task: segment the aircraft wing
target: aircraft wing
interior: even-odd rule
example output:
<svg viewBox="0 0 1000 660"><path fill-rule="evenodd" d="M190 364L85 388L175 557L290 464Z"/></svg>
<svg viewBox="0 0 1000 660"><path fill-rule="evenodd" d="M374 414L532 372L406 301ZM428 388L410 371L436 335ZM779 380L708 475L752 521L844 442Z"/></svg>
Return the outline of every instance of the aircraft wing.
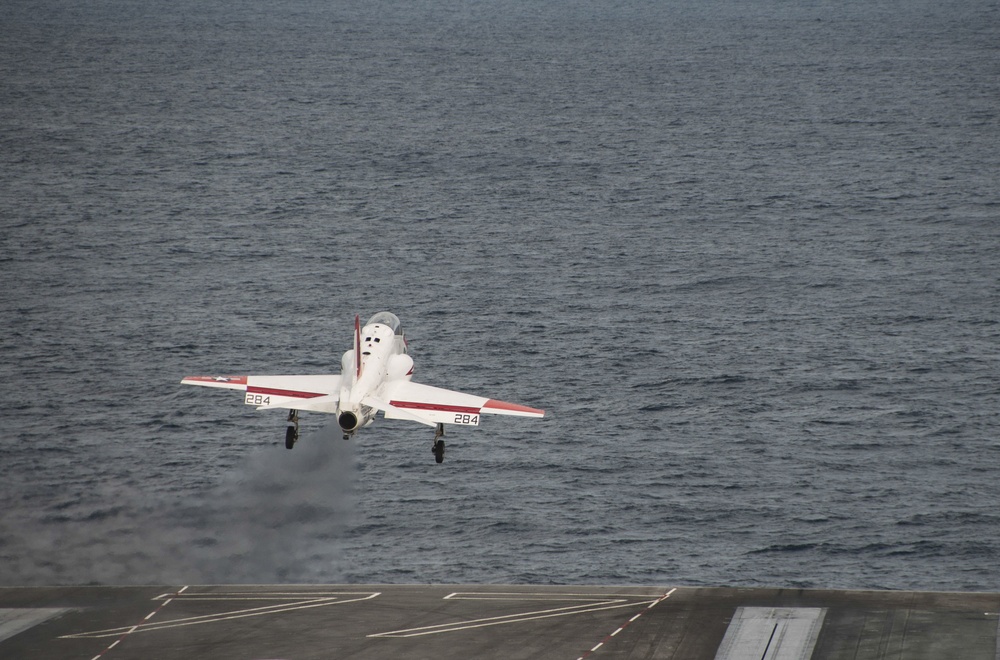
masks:
<svg viewBox="0 0 1000 660"><path fill-rule="evenodd" d="M417 419L414 421L470 425L478 425L480 414L499 414L541 418L545 415L543 410L498 400L407 381L395 381L386 385L383 398L387 400L388 406L383 408L385 417L392 419Z"/></svg>
<svg viewBox="0 0 1000 660"><path fill-rule="evenodd" d="M182 379L181 384L239 390L244 392L244 403L255 406L259 409L283 408L319 412L335 412L338 403L341 375L268 375L250 376L192 376Z"/></svg>

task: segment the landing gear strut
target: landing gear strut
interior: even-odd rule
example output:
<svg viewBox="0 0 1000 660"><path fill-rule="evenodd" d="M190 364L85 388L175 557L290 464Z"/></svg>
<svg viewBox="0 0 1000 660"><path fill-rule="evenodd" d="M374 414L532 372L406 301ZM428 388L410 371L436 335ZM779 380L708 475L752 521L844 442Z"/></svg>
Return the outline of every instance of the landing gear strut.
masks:
<svg viewBox="0 0 1000 660"><path fill-rule="evenodd" d="M297 410L290 410L288 417L289 426L286 430L285 445L287 449L292 449L298 438L298 429L299 425L298 412Z"/></svg>
<svg viewBox="0 0 1000 660"><path fill-rule="evenodd" d="M445 449L445 442L439 438L444 436L444 423L438 423L435 434L432 449L436 463L442 463L444 459Z"/></svg>

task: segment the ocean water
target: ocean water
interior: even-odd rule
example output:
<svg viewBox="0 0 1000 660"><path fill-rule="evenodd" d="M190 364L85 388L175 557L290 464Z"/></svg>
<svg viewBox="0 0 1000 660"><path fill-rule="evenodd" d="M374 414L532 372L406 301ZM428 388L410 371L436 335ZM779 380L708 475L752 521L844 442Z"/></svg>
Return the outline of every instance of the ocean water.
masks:
<svg viewBox="0 0 1000 660"><path fill-rule="evenodd" d="M150 2L10 0L0 7L0 392L0 584L119 584L244 582L673 584L958 590L1000 590L1000 4L992 0L934 2L499 0ZM433 463L430 428L384 419L344 443L327 416L303 414L303 437L293 452L283 449L284 415L244 407L237 393L180 387L186 374L337 373L354 321L386 308L401 316L416 364L415 380L545 408L545 420L487 418L479 428L450 427L445 464Z"/></svg>

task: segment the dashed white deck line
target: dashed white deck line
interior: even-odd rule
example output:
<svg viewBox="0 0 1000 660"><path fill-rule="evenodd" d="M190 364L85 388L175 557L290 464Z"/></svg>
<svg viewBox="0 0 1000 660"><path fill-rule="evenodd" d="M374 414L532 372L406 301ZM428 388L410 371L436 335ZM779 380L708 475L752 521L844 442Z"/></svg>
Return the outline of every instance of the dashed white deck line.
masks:
<svg viewBox="0 0 1000 660"><path fill-rule="evenodd" d="M452 593L444 599L479 600L548 601L564 602L571 601L580 604L534 611L405 629L367 635L368 638L413 637L454 632L485 627L510 624L608 610L645 605L650 601L608 597L613 595L553 594L549 598L535 594L499 593L464 594ZM636 594L628 594L627 598L637 599Z"/></svg>
<svg viewBox="0 0 1000 660"><path fill-rule="evenodd" d="M671 596L677 590L676 586L658 598L649 603L647 607L632 617L624 624L607 636L598 644L577 658L577 660L584 660L597 651L613 638L653 608ZM644 603L634 603L637 604L646 604Z"/></svg>
<svg viewBox="0 0 1000 660"><path fill-rule="evenodd" d="M132 634L138 630L142 624L138 624L127 628L118 629L113 634L101 636L113 636L118 635L118 639L112 643L100 653L91 660L98 660L121 643L128 635ZM165 607L177 596L185 591L188 587L187 585L172 594L164 594L166 600L144 617L143 621L148 621ZM60 638L73 637L75 636L63 636Z"/></svg>
<svg viewBox="0 0 1000 660"><path fill-rule="evenodd" d="M60 638L97 638L121 636L139 632L144 632L226 621L235 619L266 615L369 600L381 595L380 592L352 592L316 598L303 599L303 596L311 596L311 593L299 593L299 601L292 601L275 605L228 611L205 615L175 619L157 622L142 623L129 629L125 627L64 635ZM153 614L159 611L171 600L208 600L191 594L166 600ZM339 598L345 595L358 597L352 598ZM219 597L211 600L227 600ZM92 660L97 660L98 656Z"/></svg>

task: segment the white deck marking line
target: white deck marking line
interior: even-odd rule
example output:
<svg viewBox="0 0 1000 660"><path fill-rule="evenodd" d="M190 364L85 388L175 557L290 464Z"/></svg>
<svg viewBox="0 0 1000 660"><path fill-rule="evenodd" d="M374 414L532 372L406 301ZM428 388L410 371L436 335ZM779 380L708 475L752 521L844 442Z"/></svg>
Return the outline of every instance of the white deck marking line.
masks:
<svg viewBox="0 0 1000 660"><path fill-rule="evenodd" d="M373 592L311 592L225 592L191 593L180 596L175 596L176 599L194 602L199 601L212 601L216 600L235 601L278 601L282 600L299 601L306 599L327 598L341 596L365 596ZM164 596L157 596L154 600L159 599Z"/></svg>
<svg viewBox="0 0 1000 660"><path fill-rule="evenodd" d="M359 598L348 600L341 600L334 598L323 598L264 607L246 609L152 623L142 625L140 631L142 632L224 621L241 618L271 614L360 601L377 597L380 593L375 593L363 598ZM79 638L83 637L94 638L114 636L120 629L96 631L63 636L60 638Z"/></svg>
<svg viewBox="0 0 1000 660"><path fill-rule="evenodd" d="M124 628L117 629L116 633L103 636L115 636L117 633L119 638L91 660L98 660L104 655L117 646L129 635L137 631L142 624L137 624L125 630ZM144 617L143 621L147 621L169 604L173 598L167 597L167 599L151 612ZM164 594L157 596L154 600L158 599L162 596L174 596L183 593L189 586L185 586L173 594ZM59 638L71 637L69 636L63 636ZM120 633L121 630L126 632Z"/></svg>
<svg viewBox="0 0 1000 660"><path fill-rule="evenodd" d="M381 592L366 592L366 596L352 599L340 599L331 597L298 601L269 606L230 611L158 622L146 623L135 626L135 632L143 632L225 621L230 620L313 608L369 600L381 595ZM75 638L93 638L112 637L120 634L125 628L120 628L92 631L61 636L60 639Z"/></svg>
<svg viewBox="0 0 1000 660"><path fill-rule="evenodd" d="M545 594L521 592L455 592L444 598L447 599L470 600L508 600L529 601L533 600L542 601L602 601L612 598L644 598L643 602L650 597L640 594L604 593L600 594L576 593L557 593Z"/></svg>
<svg viewBox="0 0 1000 660"><path fill-rule="evenodd" d="M294 606L309 603L316 603L320 605L308 605L312 607L340 602L333 598L322 598L298 603L282 604L236 611L197 616L142 625L143 631L176 626L170 624L179 624L183 622L188 624L195 623L202 619L215 620L225 620L218 617L230 614L241 614L245 616L252 616L284 611L288 609L302 609ZM126 628L120 628L94 631L63 636L63 638L80 637L104 637L113 636Z"/></svg>
<svg viewBox="0 0 1000 660"><path fill-rule="evenodd" d="M514 600L520 603L533 601L541 603L607 603L609 599L636 598L642 598L633 594L608 594L604 596L591 595L559 594L554 594L549 598L532 594L525 594L521 596L514 594L506 594L495 596L493 594L479 595L451 594L444 600Z"/></svg>
<svg viewBox="0 0 1000 660"><path fill-rule="evenodd" d="M652 602L644 609L632 617L624 624L612 633L604 638L602 641L579 657L575 660L584 660L622 631L645 614L654 607L668 598L678 589L676 587L671 589L663 595ZM639 605L644 603L635 603Z"/></svg>
<svg viewBox="0 0 1000 660"><path fill-rule="evenodd" d="M598 601L592 600L586 604L492 617L392 631L367 635L368 638L394 637L414 637L435 634L461 631L471 629L530 621L628 607L647 604L648 600L627 602L620 599Z"/></svg>
<svg viewBox="0 0 1000 660"><path fill-rule="evenodd" d="M311 590L289 591L213 591L163 594L156 596L153 600L169 598L200 599L223 596L235 599L243 597L263 598L268 597L276 598L283 597L295 597L353 595L365 595L373 593L369 590L362 591L322 590Z"/></svg>

